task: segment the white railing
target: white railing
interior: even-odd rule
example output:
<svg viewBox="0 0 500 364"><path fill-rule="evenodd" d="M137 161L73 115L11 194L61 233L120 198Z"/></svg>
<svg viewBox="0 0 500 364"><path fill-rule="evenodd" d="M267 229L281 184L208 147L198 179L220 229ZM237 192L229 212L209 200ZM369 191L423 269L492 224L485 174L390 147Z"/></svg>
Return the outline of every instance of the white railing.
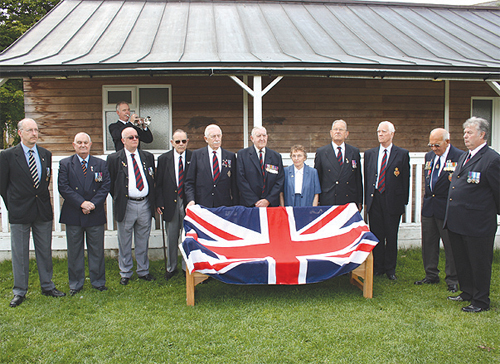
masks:
<svg viewBox="0 0 500 364"><path fill-rule="evenodd" d="M420 223L420 219L422 195L422 177L424 161L424 153L410 153L411 174L410 185L410 197L402 223ZM58 191L58 178L59 162L65 156L54 156L52 162L52 193L54 212L54 232L62 232L62 225L59 221L61 202L61 197ZM113 205L111 196L109 194L106 202L107 220L107 231L114 231ZM2 232L9 232L7 209L1 198L1 220ZM288 153L282 153L284 166L292 164L291 160ZM314 156L310 157L305 162L312 167L314 163ZM99 158L106 159L107 155L100 155ZM154 223L151 230L155 231L157 229ZM154 155L156 160L159 155Z"/></svg>

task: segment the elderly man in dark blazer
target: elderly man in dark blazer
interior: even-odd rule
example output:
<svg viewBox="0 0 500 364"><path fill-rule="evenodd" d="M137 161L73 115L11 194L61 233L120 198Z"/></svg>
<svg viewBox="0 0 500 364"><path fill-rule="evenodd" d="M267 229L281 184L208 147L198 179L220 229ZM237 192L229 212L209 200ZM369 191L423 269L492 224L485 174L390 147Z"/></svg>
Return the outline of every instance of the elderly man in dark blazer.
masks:
<svg viewBox="0 0 500 364"><path fill-rule="evenodd" d="M140 142L151 143L153 140L153 136L151 130L145 125L143 120L140 119L138 115L134 114L131 115L130 108L127 102L122 101L117 103L116 107L116 111L119 118L117 122L110 124L108 128L114 143L116 151L122 150L124 147L122 140L122 132L125 128L130 127L134 128L138 134L139 138L138 149L140 148ZM135 121L139 126L133 125Z"/></svg>
<svg viewBox="0 0 500 364"><path fill-rule="evenodd" d="M127 285L133 273L132 246L132 235L134 235L135 255L137 263L137 273L139 278L150 282L155 279L149 272L148 246L152 219L155 215L156 206L155 201L155 167L153 154L138 149L139 138L137 132L134 128L125 128L122 133L123 149L108 156L107 161L111 181L110 192L114 201L114 215L117 222L119 250L120 284Z"/></svg>
<svg viewBox="0 0 500 364"><path fill-rule="evenodd" d="M464 141L468 152L461 156L451 180L444 225L448 229L452 250L456 265L461 293L457 296L447 297L453 301L470 301L471 304L462 308L463 312L478 312L490 310L490 288L494 241L497 228L497 216L500 212L500 155L487 145L489 130L489 124L485 119L472 117L463 124L464 130Z"/></svg>
<svg viewBox="0 0 500 364"><path fill-rule="evenodd" d="M178 128L172 135L171 144L173 149L161 155L158 159L158 164L156 180L156 201L157 211L166 223L168 254L166 279L169 279L177 273L178 247L178 240L183 227L183 222L185 215L185 207L187 204L185 190L185 183L186 175L190 167L192 152L187 149L189 140L186 132Z"/></svg>
<svg viewBox="0 0 500 364"><path fill-rule="evenodd" d="M10 307L19 306L24 300L28 290L29 268L29 241L30 229L33 236L37 264L42 294L55 297L65 296L65 294L56 289L52 279L53 272L51 244L53 212L50 197L49 189L51 173L51 152L37 145L39 131L37 123L32 119L25 118L18 123L18 133L21 139L21 143L0 153L0 193L3 198L8 212L11 231L11 247L14 284L13 291L14 297L10 303Z"/></svg>
<svg viewBox="0 0 500 364"><path fill-rule="evenodd" d="M187 174L185 188L187 201L189 206L197 204L208 207L232 206L238 204L239 199L236 181L236 155L232 152L226 150L221 147L222 143L222 131L220 127L214 124L206 126L204 136L207 146L194 151L191 160L191 165Z"/></svg>
<svg viewBox="0 0 500 364"><path fill-rule="evenodd" d="M430 133L428 146L433 149L425 155L425 191L421 215L422 252L423 264L426 275L423 279L415 282L416 285L439 283L439 268L438 270L440 240L443 241L446 261L445 270L445 279L449 292L456 292L458 288L458 279L448 234L447 230L443 229L443 224L450 181L458 160L464 152L451 145L449 132L442 128L436 128Z"/></svg>
<svg viewBox="0 0 500 364"><path fill-rule="evenodd" d="M92 287L100 291L107 291L105 276L104 243L104 227L106 220L104 206L110 187L110 179L106 161L89 155L92 144L90 136L82 132L75 135L73 144L76 154L60 161L58 180L58 189L64 201L61 211L60 222L66 224L69 286L71 296L81 291L85 281L85 270L84 241L86 241L88 256L89 274Z"/></svg>
<svg viewBox="0 0 500 364"><path fill-rule="evenodd" d="M319 200L319 205L341 205L353 202L357 205L359 210L361 210L363 201L363 190L361 168L359 149L345 143L349 133L347 129L347 123L343 120L335 120L330 131L332 142L327 145L317 149L314 167L317 169L321 186L321 192Z"/></svg>
<svg viewBox="0 0 500 364"><path fill-rule="evenodd" d="M364 178L366 209L368 213L370 229L380 241L373 250L374 258L374 275L381 275L385 273L390 280L396 280L395 270L397 262L398 240L398 231L401 218L409 199L409 183L410 175L409 152L392 144L395 131L394 125L388 121L384 121L379 124L377 131L380 146L367 150L364 155Z"/></svg>
<svg viewBox="0 0 500 364"><path fill-rule="evenodd" d="M237 182L240 195L240 204L247 207L275 207L280 205L280 193L283 192L284 182L284 170L281 155L267 147L268 136L266 128L262 127L254 127L251 133L252 146L238 151L237 156L238 165L237 168Z"/></svg>

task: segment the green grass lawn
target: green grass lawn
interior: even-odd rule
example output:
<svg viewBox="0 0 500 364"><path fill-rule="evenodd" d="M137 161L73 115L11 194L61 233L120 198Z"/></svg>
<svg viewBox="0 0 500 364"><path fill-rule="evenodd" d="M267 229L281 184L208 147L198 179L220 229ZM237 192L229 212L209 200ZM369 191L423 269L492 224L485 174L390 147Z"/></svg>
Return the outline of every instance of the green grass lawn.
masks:
<svg viewBox="0 0 500 364"><path fill-rule="evenodd" d="M186 307L185 280L180 273L167 282L163 278L163 261L151 261L151 273L157 277L156 282L145 282L133 276L128 286L120 286L117 260L111 259L106 261L108 291L102 292L92 289L88 278L82 293L72 297L54 298L41 295L35 261L31 262L30 286L26 301L16 308L9 308L13 281L10 261L0 263L0 363L15 363L496 363L500 362L500 251L495 252L491 291L491 311L477 314L462 313L461 308L467 304L447 301L446 285L443 280L437 285L414 286L413 282L424 277L420 250L399 251L397 272L398 280L393 282L384 277L375 277L373 299L364 299L361 291L350 284L347 275L316 284L297 286L247 286L229 285L216 281L196 286L196 306ZM67 277L67 261L54 259L54 281L58 289L69 292ZM442 250L440 268L444 271L444 254Z"/></svg>

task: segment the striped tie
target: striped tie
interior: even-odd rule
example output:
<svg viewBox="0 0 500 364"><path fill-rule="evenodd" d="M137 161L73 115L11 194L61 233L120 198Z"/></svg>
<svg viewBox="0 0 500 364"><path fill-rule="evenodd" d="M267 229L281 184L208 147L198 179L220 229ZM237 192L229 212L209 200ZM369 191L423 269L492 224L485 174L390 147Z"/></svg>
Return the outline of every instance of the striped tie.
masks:
<svg viewBox="0 0 500 364"><path fill-rule="evenodd" d="M259 150L259 158L261 170L263 178L263 184L262 193L263 195L265 191L266 181L266 177L264 165L263 151L261 150Z"/></svg>
<svg viewBox="0 0 500 364"><path fill-rule="evenodd" d="M183 198L184 196L183 188L184 172L182 160L182 156L179 157L178 172L178 194L180 198Z"/></svg>
<svg viewBox="0 0 500 364"><path fill-rule="evenodd" d="M339 165L342 166L343 162L342 152L342 148L340 147L338 147L338 151L337 158Z"/></svg>
<svg viewBox="0 0 500 364"><path fill-rule="evenodd" d="M379 180L378 187L379 192L382 193L385 191L385 175L386 171L387 155L387 149L385 149L381 164Z"/></svg>
<svg viewBox="0 0 500 364"><path fill-rule="evenodd" d="M143 180L137 163L135 159L135 156L132 152L131 155L133 163L133 167L136 180L136 186L139 191L142 191L144 187Z"/></svg>
<svg viewBox="0 0 500 364"><path fill-rule="evenodd" d="M86 161L84 160L82 160L82 168L84 175L85 177L87 173Z"/></svg>
<svg viewBox="0 0 500 364"><path fill-rule="evenodd" d="M29 165L30 173L34 182L34 185L35 189L38 189L40 184L37 168L34 156L34 152L33 150L29 150Z"/></svg>
<svg viewBox="0 0 500 364"><path fill-rule="evenodd" d="M471 152L469 152L467 157L463 165L465 165L471 158L472 157Z"/></svg>
<svg viewBox="0 0 500 364"><path fill-rule="evenodd" d="M220 175L218 160L217 156L216 151L213 151L213 179L214 183L216 183Z"/></svg>

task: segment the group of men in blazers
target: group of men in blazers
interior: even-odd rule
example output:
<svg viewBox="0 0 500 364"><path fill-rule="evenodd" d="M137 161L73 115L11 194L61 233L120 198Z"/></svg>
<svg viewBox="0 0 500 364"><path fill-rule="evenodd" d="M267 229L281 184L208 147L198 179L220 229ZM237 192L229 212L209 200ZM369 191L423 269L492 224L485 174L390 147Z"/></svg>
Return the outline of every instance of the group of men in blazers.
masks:
<svg viewBox="0 0 500 364"><path fill-rule="evenodd" d="M253 145L235 153L222 149L222 129L214 123L206 127L204 136L207 146L191 152L187 148L189 140L186 132L179 129L172 134L172 149L159 157L156 170L153 154L139 149L141 135L150 131L127 122L131 115L127 103L119 103L116 109L121 121L112 129L121 128L121 147L114 153L108 156L107 162L90 155L91 139L87 133L77 133L73 143L75 154L60 161L58 185L64 201L59 222L66 224L70 296L82 291L85 278L84 240L87 244L90 281L95 290L105 291L104 244L104 202L109 191L113 199L115 216L118 229L120 284L127 285L133 273L132 236L134 240L138 277L147 281L155 280L149 271L148 246L152 219L157 211L166 223L169 256L166 279L177 273L178 243L186 208L195 204L211 207L239 205L250 207L279 207L284 181L284 172L281 155L267 147L268 137L265 127L254 127L250 137ZM471 301L470 305L463 308L464 312L481 312L489 309L489 291L494 239L497 226L496 215L500 213L500 155L486 145L490 125L482 118L470 118L464 124L464 140L469 152L465 153L451 145L449 133L440 127L430 133L428 146L433 150L425 156L425 193L422 211L422 253L426 276L417 285L438 283L439 240L443 240L446 258L446 281L450 291L457 292L459 283L462 294L447 297L453 301ZM345 120L335 120L330 131L331 143L316 150L315 164L321 184L320 205L336 205L355 203L361 212L364 200L371 230L380 241L374 249L374 275L385 275L391 280L396 280L397 240L400 221L409 197L410 164L408 151L393 144L395 129L390 121L382 121L377 128L379 146L365 151L363 181L359 149L345 143L349 133ZM38 126L33 119L23 119L18 125L21 144L0 153L0 191L8 210L11 228L14 293L10 306L15 307L23 303L28 288L29 240L30 229L33 235L42 294L59 298L66 294L56 289L52 279L51 234L53 213L48 189L51 172L51 153L35 144L38 139Z"/></svg>

